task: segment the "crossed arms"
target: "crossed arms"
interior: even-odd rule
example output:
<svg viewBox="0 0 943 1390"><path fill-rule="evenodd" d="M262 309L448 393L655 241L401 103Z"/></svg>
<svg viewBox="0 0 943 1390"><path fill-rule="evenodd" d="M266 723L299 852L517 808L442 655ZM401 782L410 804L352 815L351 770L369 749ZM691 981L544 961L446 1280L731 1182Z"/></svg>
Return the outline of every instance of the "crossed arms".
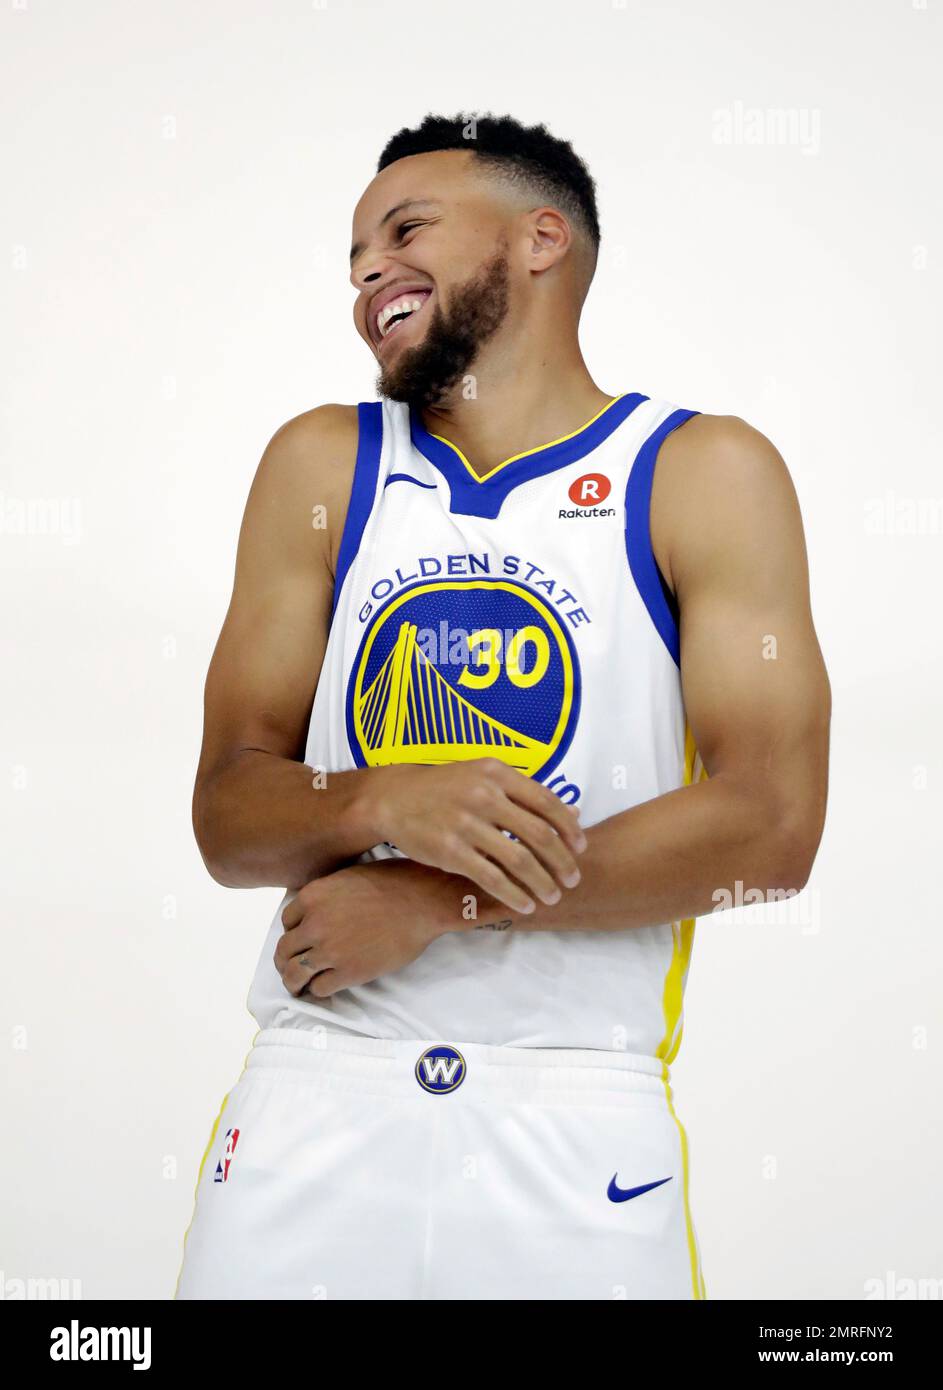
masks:
<svg viewBox="0 0 943 1390"><path fill-rule="evenodd" d="M210 874L228 887L285 886L298 891L285 910L276 961L287 991L319 998L390 972L414 959L442 932L464 930L624 930L709 913L722 889L799 890L806 884L820 840L826 808L830 690L810 611L806 551L798 502L784 462L769 440L735 417L695 416L664 441L656 470L650 517L653 548L681 612L681 674L687 717L709 779L628 809L583 831L576 813L538 783L490 758L438 768L402 766L334 773L316 781L302 761L307 723L327 641L335 565L357 443L355 408L331 405L301 415L278 431L265 451L249 495L239 541L233 597L207 674L203 741L192 812L197 841ZM363 865L351 861L386 840L408 857ZM310 525L314 506L326 508L327 528Z"/></svg>

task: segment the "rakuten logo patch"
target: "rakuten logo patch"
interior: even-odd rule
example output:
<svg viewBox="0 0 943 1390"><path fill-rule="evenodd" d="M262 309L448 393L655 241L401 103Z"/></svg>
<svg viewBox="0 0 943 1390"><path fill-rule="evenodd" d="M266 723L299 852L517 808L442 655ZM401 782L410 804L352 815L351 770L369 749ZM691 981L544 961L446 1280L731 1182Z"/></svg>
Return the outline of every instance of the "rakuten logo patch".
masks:
<svg viewBox="0 0 943 1390"><path fill-rule="evenodd" d="M614 508L602 508L599 504L605 501L611 490L611 482L604 474L592 473L583 475L572 483L568 490L568 497L576 506L572 509L560 508L558 515L560 519L585 518L615 515Z"/></svg>

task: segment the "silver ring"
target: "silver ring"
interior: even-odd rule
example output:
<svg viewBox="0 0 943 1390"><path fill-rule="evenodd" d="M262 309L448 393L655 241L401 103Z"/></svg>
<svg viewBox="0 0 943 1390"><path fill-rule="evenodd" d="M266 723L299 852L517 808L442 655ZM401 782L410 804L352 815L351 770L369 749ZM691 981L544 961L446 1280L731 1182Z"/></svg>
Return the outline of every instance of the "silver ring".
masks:
<svg viewBox="0 0 943 1390"><path fill-rule="evenodd" d="M306 954L302 954L299 958L299 964L308 967L308 962Z"/></svg>

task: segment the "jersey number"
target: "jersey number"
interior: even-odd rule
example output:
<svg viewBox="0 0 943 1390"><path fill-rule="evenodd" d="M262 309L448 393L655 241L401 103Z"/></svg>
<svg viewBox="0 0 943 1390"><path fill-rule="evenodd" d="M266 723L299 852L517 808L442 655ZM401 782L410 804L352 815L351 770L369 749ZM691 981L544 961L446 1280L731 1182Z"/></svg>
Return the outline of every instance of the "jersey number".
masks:
<svg viewBox="0 0 943 1390"><path fill-rule="evenodd" d="M503 634L495 628L477 630L470 635L468 641L469 655L476 654L475 671L469 665L464 668L456 684L476 689L483 689L492 685L499 675L504 654L504 668L511 683L517 688L528 689L537 684L546 673L550 658L550 644L546 633L536 626L528 625L512 633ZM530 644L534 651L532 668L525 672L521 667L524 651ZM504 636L509 638L505 649Z"/></svg>

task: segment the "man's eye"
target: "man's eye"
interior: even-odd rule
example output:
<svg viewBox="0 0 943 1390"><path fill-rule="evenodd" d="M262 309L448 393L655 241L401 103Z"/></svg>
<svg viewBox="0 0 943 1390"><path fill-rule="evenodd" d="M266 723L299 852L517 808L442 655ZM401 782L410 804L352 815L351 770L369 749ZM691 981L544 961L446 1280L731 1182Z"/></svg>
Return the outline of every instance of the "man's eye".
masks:
<svg viewBox="0 0 943 1390"><path fill-rule="evenodd" d="M401 239L405 232L422 224L418 222L409 222L398 225L397 234L398 239Z"/></svg>

